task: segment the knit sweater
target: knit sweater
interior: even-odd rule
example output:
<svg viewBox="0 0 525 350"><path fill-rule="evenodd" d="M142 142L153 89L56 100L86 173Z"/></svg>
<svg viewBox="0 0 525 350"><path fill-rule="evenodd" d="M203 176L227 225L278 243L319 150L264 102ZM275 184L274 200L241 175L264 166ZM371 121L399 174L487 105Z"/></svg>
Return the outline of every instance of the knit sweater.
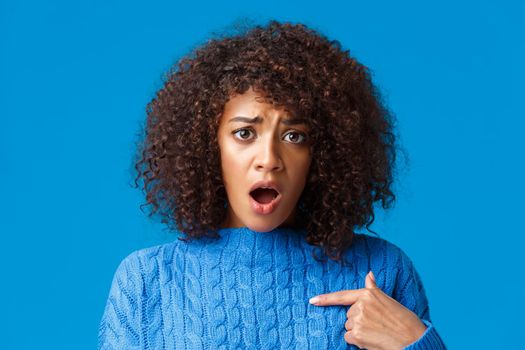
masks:
<svg viewBox="0 0 525 350"><path fill-rule="evenodd" d="M344 341L346 316L349 306L316 306L308 303L310 297L342 290L364 288L365 276L371 269L375 274L377 287L418 315L427 328L420 338L406 348L412 350L441 350L446 348L431 321L428 302L422 282L410 259L400 248L384 239L363 234L355 234L351 247L343 254L350 264L343 265L328 258L323 262L313 259L312 250L319 256L320 249L305 242L306 230L281 227L268 232L257 232L245 227L219 229L220 239L204 238L187 242L178 240L133 252L122 260L114 275L98 333L98 349L355 349L359 348Z"/></svg>

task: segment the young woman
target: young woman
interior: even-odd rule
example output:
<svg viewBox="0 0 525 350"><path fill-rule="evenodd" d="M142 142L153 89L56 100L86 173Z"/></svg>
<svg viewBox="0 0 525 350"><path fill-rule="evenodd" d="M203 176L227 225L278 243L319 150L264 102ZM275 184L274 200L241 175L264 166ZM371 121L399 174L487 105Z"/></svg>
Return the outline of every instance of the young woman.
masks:
<svg viewBox="0 0 525 350"><path fill-rule="evenodd" d="M395 201L392 188L396 148L392 116L384 105L367 69L338 44L304 25L271 21L265 26L256 26L243 33L211 40L179 61L179 65L168 74L164 85L148 106L146 134L135 166L149 205L169 228L183 236L169 243L136 251L123 259L115 274L99 330L99 349L345 349L349 348L384 349L446 349L432 322L423 284L409 257L401 249L383 239L355 232L375 221L373 204L379 201L386 210Z"/></svg>

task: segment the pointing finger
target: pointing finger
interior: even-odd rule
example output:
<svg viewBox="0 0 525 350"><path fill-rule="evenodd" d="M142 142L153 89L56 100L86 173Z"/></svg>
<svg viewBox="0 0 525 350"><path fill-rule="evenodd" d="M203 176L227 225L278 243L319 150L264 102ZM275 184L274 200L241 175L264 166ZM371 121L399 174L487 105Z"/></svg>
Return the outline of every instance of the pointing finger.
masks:
<svg viewBox="0 0 525 350"><path fill-rule="evenodd" d="M344 290L326 294L322 294L315 297L311 298L309 302L314 305L319 306L347 305L351 305L354 304L362 293L362 288L357 290Z"/></svg>

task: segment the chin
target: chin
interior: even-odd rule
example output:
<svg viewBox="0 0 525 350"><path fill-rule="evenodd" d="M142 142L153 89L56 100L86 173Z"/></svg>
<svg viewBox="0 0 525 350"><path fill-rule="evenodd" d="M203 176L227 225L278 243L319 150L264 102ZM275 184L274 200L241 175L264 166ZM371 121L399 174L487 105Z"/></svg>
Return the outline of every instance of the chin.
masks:
<svg viewBox="0 0 525 350"><path fill-rule="evenodd" d="M261 232L267 232L271 231L281 225L278 223L269 223L267 222L255 223L252 221L251 223L246 225L248 228L254 231Z"/></svg>

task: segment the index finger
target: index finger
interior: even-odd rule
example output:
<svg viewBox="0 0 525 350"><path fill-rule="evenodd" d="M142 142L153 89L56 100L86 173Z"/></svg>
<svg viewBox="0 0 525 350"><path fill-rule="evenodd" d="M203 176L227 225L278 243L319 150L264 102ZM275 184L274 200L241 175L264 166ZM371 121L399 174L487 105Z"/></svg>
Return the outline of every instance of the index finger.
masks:
<svg viewBox="0 0 525 350"><path fill-rule="evenodd" d="M362 294L362 289L355 290L344 290L326 294L322 294L315 297L311 298L309 302L314 305L319 306L347 305L351 305L355 303Z"/></svg>

